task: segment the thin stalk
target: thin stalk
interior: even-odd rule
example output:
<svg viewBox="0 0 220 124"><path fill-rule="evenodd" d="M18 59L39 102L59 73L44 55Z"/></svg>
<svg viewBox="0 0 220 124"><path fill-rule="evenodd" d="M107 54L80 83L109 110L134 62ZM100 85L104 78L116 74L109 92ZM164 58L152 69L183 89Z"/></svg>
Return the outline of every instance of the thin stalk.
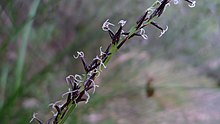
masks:
<svg viewBox="0 0 220 124"><path fill-rule="evenodd" d="M2 70L1 76L0 79L0 83L1 89L0 87L2 95L3 98L0 104L0 110L1 110L3 103L4 105L4 100L6 88L7 80L8 79L9 67L8 65L5 65Z"/></svg>

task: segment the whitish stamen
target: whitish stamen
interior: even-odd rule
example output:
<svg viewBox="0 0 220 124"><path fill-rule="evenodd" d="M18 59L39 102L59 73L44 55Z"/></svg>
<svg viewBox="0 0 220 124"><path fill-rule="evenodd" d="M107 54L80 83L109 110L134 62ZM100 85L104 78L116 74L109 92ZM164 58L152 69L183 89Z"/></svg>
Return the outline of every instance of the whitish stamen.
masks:
<svg viewBox="0 0 220 124"><path fill-rule="evenodd" d="M94 81L95 80L90 79L91 83L92 81L93 89L93 95L95 93L96 87L99 87L99 85L96 85Z"/></svg>
<svg viewBox="0 0 220 124"><path fill-rule="evenodd" d="M121 20L117 23L123 27L126 23L128 21L122 20Z"/></svg>
<svg viewBox="0 0 220 124"><path fill-rule="evenodd" d="M166 30L165 28L161 33L159 37L162 37L165 33L166 31L167 33L168 27L169 26L166 26Z"/></svg>
<svg viewBox="0 0 220 124"><path fill-rule="evenodd" d="M140 34L146 41L148 38L148 37L145 33L145 31L142 27L140 30Z"/></svg>
<svg viewBox="0 0 220 124"><path fill-rule="evenodd" d="M192 8L196 6L196 1L192 1L192 4L188 5L191 9Z"/></svg>
<svg viewBox="0 0 220 124"><path fill-rule="evenodd" d="M108 23L109 19L108 19L103 23L102 28L103 31L108 31L110 29L109 26L115 26L115 25L109 22Z"/></svg>
<svg viewBox="0 0 220 124"><path fill-rule="evenodd" d="M29 123L32 123L35 118L40 124L42 124L41 120L39 118L38 119L36 115L39 113L33 113L31 120L30 119Z"/></svg>
<svg viewBox="0 0 220 124"><path fill-rule="evenodd" d="M85 90L85 94L87 97L85 104L86 103L87 104L90 98L90 96L88 92L86 91Z"/></svg>
<svg viewBox="0 0 220 124"><path fill-rule="evenodd" d="M81 51L77 51L77 55L76 56L74 55L72 56L76 59L78 59L80 57L84 57L84 53Z"/></svg>
<svg viewBox="0 0 220 124"><path fill-rule="evenodd" d="M68 93L73 93L79 91L77 90L72 91L69 87L68 91L63 94L62 95L63 98L64 96L70 94Z"/></svg>

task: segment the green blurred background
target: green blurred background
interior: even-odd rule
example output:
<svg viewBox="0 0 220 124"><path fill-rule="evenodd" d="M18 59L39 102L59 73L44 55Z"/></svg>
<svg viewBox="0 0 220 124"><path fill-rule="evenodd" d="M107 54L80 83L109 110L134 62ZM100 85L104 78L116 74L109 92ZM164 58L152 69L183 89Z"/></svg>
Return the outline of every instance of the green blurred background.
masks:
<svg viewBox="0 0 220 124"><path fill-rule="evenodd" d="M177 5L172 4L157 21L160 25L164 27L168 24L169 30L159 39L160 31L152 26L148 26L146 30L149 37L150 38L146 41L141 38L135 38L126 43L117 55L113 57L107 68L96 81L100 86L92 96L88 104L80 104L66 123L69 124L139 124L220 124L220 94L219 90L220 82L220 0L197 0L197 6L194 8L189 8L186 2L181 2ZM61 94L67 91L68 88L65 83L65 77L71 74L83 73L82 65L79 60L74 60L73 55L78 51L84 51L88 63L98 53L100 46L106 47L110 41L108 34L101 29L102 23L107 19L116 24L119 20L124 19L128 21L125 27L125 31L129 29L143 13L155 0L40 0L0 0L0 124L23 124L28 123L32 116L33 112L39 112L38 116L43 120L48 119L52 114L47 104L61 99ZM146 96L146 82L152 78L154 79L152 85L155 90L155 94L150 98Z"/></svg>

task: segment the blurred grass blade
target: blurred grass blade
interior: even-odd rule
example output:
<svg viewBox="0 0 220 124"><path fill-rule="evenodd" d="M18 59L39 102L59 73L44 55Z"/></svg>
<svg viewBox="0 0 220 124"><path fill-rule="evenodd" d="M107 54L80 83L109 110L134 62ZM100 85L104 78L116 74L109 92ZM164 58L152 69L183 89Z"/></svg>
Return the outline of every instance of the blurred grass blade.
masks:
<svg viewBox="0 0 220 124"><path fill-rule="evenodd" d="M28 37L29 38L32 26L33 20L29 20L31 21L28 21L26 25L24 27L22 38L22 42L18 52L18 56L16 65L16 69L15 76L16 74L15 90L16 90L20 87L22 79L22 75L23 69L25 58L28 41ZM28 15L28 19L32 19L35 15L39 4L40 2L40 0L34 0L30 9L30 11Z"/></svg>
<svg viewBox="0 0 220 124"><path fill-rule="evenodd" d="M2 99L0 102L0 111L2 107L2 106L4 103L4 99L6 86L7 80L8 79L9 67L7 64L5 67L4 65L1 73L0 82L0 90L1 96L0 96Z"/></svg>

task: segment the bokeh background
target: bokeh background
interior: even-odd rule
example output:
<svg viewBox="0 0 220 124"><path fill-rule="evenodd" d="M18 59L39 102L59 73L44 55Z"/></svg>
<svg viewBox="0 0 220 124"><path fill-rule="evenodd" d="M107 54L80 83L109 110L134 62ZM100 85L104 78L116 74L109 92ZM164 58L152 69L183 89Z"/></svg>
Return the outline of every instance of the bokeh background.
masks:
<svg viewBox="0 0 220 124"><path fill-rule="evenodd" d="M219 124L220 122L220 48L220 0L197 0L197 6L194 8L189 8L186 2L182 1L177 5L172 4L157 21L162 27L168 25L169 29L164 36L159 39L160 31L151 25L146 29L149 39L135 38L126 43L120 51L113 58L109 64L108 67L96 81L100 86L92 96L88 104L80 104L75 110L66 124L140 124ZM68 88L65 82L65 77L71 74L79 74L83 73L82 65L79 60L74 60L73 55L78 51L84 51L87 61L91 61L99 51L100 46L105 47L109 44L110 39L107 33L102 31L101 26L106 19L110 19L111 22L116 24L119 20L124 19L128 21L125 27L128 30L151 4L155 1L153 0L41 0L38 5L39 0L0 0L0 124L23 124L28 123L34 112L39 113L38 117L45 120L52 115L51 110L47 105L60 99L62 95ZM152 79L151 86L155 91L153 96L149 97L145 94L148 88L146 84Z"/></svg>

